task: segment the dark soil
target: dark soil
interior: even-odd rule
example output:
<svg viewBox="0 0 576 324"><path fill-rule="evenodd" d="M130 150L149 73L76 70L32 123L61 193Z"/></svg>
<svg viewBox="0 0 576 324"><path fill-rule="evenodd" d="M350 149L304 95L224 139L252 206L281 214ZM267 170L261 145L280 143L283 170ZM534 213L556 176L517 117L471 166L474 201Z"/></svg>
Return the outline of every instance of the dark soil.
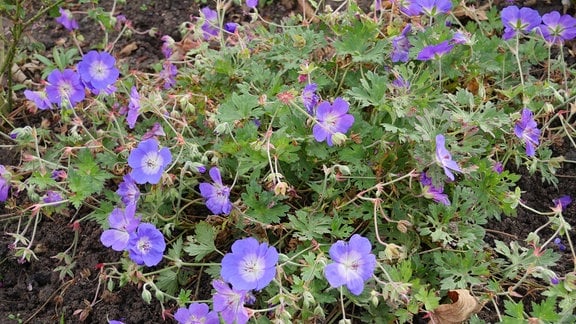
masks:
<svg viewBox="0 0 576 324"><path fill-rule="evenodd" d="M102 262L111 262L119 259L119 253L106 248L99 241L101 230L97 223L83 222L80 227L75 262L74 277L66 276L62 281L53 269L61 264L54 256L69 248L74 236L69 217L57 215L52 218L43 218L39 224L34 247L39 259L29 263L19 264L9 248L12 238L7 235L0 236L0 323L8 323L11 314L28 323L80 322L80 311L88 312L85 323L107 323L108 319L122 320L128 323L164 323L161 306L155 300L149 305L143 302L139 287L128 285L111 293L106 291L105 282L98 288L100 275L97 265ZM137 30L144 31L157 27L157 34L134 34L129 38L121 39L114 50L122 63L129 64L130 69L147 70L162 58L160 37L167 34L179 41L178 26L199 14L199 3L193 0L168 1L140 0L130 2L117 8L117 12L125 15ZM525 192L522 196L525 203L537 210L548 211L553 199L563 195L573 195L576 182L576 164L565 164L557 173L559 180L558 186L543 184L539 176L529 176L524 168L516 171L523 176L519 183ZM514 238L522 241L530 233L546 222L547 218L519 208L517 217L503 217L501 221L491 221L486 228L490 229L485 240L491 245L495 239L507 242ZM46 19L35 25L29 36L45 45L48 57L53 46L63 41L70 42L68 32L51 19ZM301 10L295 0L282 0L260 10L265 19L277 21L295 11ZM102 39L102 33L86 15L76 14L79 19L80 31L85 38L82 44L87 50ZM21 163L17 152L0 147L0 164L17 166ZM556 269L559 276L573 269L573 265L568 250ZM564 155L576 160L576 149L566 143L556 148L555 156ZM246 16L241 7L230 10L229 20L243 21ZM569 223L576 224L576 203L568 207L564 215ZM498 321L490 304L479 315L489 322ZM15 231L16 223L5 220L3 230L6 234ZM541 10L545 12L563 9L557 0ZM12 116L17 124L34 123L24 116ZM135 49L124 54L119 53L129 44L137 45ZM110 10L112 1L102 0L100 6ZM10 211L0 204L0 216L10 215ZM71 6L72 11L84 11L85 7ZM553 235L551 230L540 232L543 237ZM200 282L200 286L210 290L208 281ZM365 9L373 1L359 1ZM38 74L29 76L36 82L40 81ZM526 298L539 298L537 294L526 294ZM0 137L0 144L10 144ZM169 302L165 307L175 307ZM576 241L576 235L571 240Z"/></svg>

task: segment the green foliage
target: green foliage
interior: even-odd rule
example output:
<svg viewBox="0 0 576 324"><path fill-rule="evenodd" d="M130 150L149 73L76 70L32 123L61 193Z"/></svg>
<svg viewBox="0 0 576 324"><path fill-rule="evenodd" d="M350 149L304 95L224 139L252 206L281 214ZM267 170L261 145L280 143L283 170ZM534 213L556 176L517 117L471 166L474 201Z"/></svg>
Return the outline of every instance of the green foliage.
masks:
<svg viewBox="0 0 576 324"><path fill-rule="evenodd" d="M494 302L504 323L525 322L530 316L544 322L573 322L576 299L576 274L554 272L561 255L550 248L553 240L542 233L553 231L557 237L569 234L572 223L558 211L539 212L524 204L516 172L521 168L551 184L558 184L557 173L567 158L553 155L552 144L569 135L575 117L568 92L575 82L560 76L574 74L573 68L549 59L547 45L534 34L516 41L502 41L499 11L493 8L484 13L487 19L460 26L456 16L440 14L411 25L409 62L391 62L394 39L409 21L403 16L364 13L353 0L331 14L318 11L311 25L296 14L276 23L247 21L260 19L252 9L235 34L224 33L207 42L201 34L203 19L187 24L181 42L172 46L173 59L155 63L155 73L145 73L123 65L115 94L88 95L76 108L46 112L59 127L27 126L13 130L25 164L8 167L4 177L16 191L26 192L22 208L13 196L6 206L27 217L13 237L16 257L32 262L36 258L32 231L43 215L54 217L71 207L107 229L113 208L127 209L116 191L124 176L132 171L126 160L144 138L152 136L173 155L158 183L137 184L140 196L136 206L138 218L160 229L167 245L162 263L152 270L132 262L130 253L123 253L119 260L106 260L107 289L132 284L140 286L145 303L154 298L164 307L183 306L211 296L214 292L195 288L221 277L221 259L236 240L250 236L278 250L280 257L273 283L254 294L252 322L371 322L410 322L419 311L434 311L451 289L471 289L483 301ZM332 288L326 277L326 266L335 260L331 248L338 239L346 241L356 233L368 238L378 263L358 297L345 286ZM547 223L526 237L508 242L486 240L487 222L501 221L523 207L549 218ZM319 130L337 127L339 116L318 114L318 107L305 107L302 91L309 83L317 84L318 101L333 103L336 97L346 101L354 121L350 129L333 136L334 146L316 140ZM74 69L81 55L74 45L56 46L50 55L36 52L29 56L43 64L43 79L54 69ZM526 156L525 137L517 137L514 130L523 107L530 107L541 133L535 157ZM102 27L103 42L91 46L113 52L116 15L101 8L96 0L85 14ZM465 44L458 44L441 58L425 62L415 59L425 46L451 40L455 32L472 32ZM135 103L128 90L134 85L139 90L141 107L136 127L128 128L122 107ZM62 277L74 277L75 259L62 252L56 269ZM177 66L176 85L164 90L159 72L169 63ZM205 206L209 198L234 204L229 215L214 215ZM56 190L66 196L59 209L41 203L47 190ZM529 305L515 296L526 289L546 295ZM199 183L213 183L215 197L203 197ZM449 180L442 159L453 159L454 180ZM202 173L214 166L221 170L222 182ZM435 137L444 134L447 153L438 151ZM0 11L17 10L11 3L0 4ZM67 173L63 178L52 177L56 170ZM545 65L554 79L539 70ZM138 32L126 24L121 31ZM506 167L501 173L496 167L498 162ZM553 279L560 281L555 285L546 285ZM479 324L480 316L470 319Z"/></svg>

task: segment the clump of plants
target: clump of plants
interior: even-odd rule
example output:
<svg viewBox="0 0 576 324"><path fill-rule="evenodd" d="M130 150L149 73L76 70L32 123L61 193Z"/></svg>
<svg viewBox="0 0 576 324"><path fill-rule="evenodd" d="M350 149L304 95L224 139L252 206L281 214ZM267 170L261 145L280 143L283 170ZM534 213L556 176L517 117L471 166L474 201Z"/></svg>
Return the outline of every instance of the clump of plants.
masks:
<svg viewBox="0 0 576 324"><path fill-rule="evenodd" d="M556 12L541 15L531 8L480 9L447 0L375 3L367 13L350 0L332 11L316 11L314 16L294 15L273 23L260 17L257 0L239 3L249 23L228 22L223 1L202 9L195 20L183 25L181 41L162 36L164 60L154 65L154 74L118 64L113 40L88 50L67 43L50 58L43 57L45 82L22 92L33 112L48 111L66 127L58 135L43 125L15 127L9 135L22 151L22 165L0 167L0 198L15 215L21 215L11 248L20 262L34 262L33 242L36 228L42 216L69 217L78 223L94 221L102 225L101 244L120 253L100 267L102 283L110 291L126 285L139 285L144 302L159 302L167 315L180 323L315 322L411 322L417 315L437 323L482 322L477 314L484 306L493 308L501 322L514 323L531 319L554 323L575 321L576 270L558 274L553 268L562 255L576 260L570 224L561 213L572 200L566 195L551 203L551 211L536 211L523 203L516 170L525 169L551 183L557 182L555 171L565 159L552 155L551 144L566 138L574 147L573 68L565 65L563 43L576 37L576 19ZM549 220L521 241L485 243L486 222L514 216L517 208L528 208ZM132 28L128 18L111 12L95 16L107 32L125 33ZM70 31L71 38L79 37L75 15L63 8L57 21ZM69 250L59 255L61 276L74 275L74 255ZM521 300L524 287L537 285L542 300L527 307ZM542 236L543 228L553 229L554 236ZM199 280L207 289L196 290Z"/></svg>

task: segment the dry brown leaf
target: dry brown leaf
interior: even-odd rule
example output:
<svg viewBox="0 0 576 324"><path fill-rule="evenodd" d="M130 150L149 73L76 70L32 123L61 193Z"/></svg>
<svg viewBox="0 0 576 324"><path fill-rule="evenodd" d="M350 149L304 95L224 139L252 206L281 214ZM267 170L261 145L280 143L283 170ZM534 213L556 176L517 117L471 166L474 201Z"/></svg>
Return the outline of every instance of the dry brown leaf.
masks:
<svg viewBox="0 0 576 324"><path fill-rule="evenodd" d="M133 42L128 44L122 48L119 54L122 56L127 56L129 55L138 48L138 46L136 42Z"/></svg>
<svg viewBox="0 0 576 324"><path fill-rule="evenodd" d="M455 9L452 13L457 17L461 17L466 16L476 21L488 20L487 13L486 15L486 10L490 8L490 4L488 3L484 5L477 8L471 7L466 6L463 0Z"/></svg>
<svg viewBox="0 0 576 324"><path fill-rule="evenodd" d="M454 324L461 323L469 319L474 314L478 312L482 307L482 306L475 297L471 295L469 291L465 289L460 289L456 290L448 291L448 297L452 300L452 304L442 304L431 313L431 323L440 324Z"/></svg>

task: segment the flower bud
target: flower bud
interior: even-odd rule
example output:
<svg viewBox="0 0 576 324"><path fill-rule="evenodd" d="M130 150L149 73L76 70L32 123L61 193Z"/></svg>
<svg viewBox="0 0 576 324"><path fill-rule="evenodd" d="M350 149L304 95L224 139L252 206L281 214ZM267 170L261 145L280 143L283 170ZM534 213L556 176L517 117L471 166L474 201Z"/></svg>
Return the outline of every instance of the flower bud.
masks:
<svg viewBox="0 0 576 324"><path fill-rule="evenodd" d="M345 134L339 132L335 132L337 133L332 134L332 141L336 146L340 146L341 145L346 141L347 137Z"/></svg>

